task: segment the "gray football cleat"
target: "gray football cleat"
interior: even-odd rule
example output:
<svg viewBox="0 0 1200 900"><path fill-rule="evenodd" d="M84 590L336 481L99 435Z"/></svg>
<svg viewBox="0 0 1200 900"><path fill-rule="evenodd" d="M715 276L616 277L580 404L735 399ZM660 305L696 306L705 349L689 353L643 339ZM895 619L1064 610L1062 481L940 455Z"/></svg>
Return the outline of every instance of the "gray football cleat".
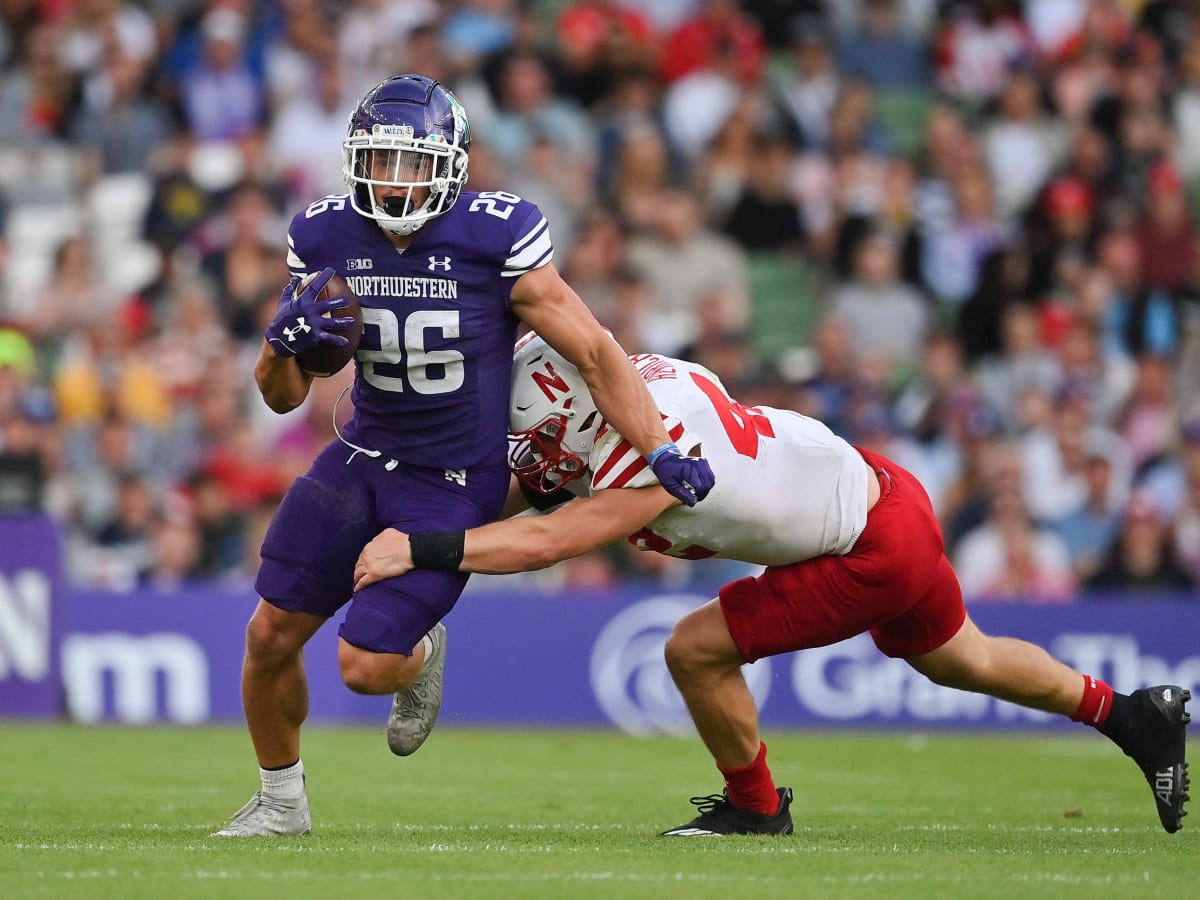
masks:
<svg viewBox="0 0 1200 900"><path fill-rule="evenodd" d="M408 756L420 748L432 731L439 715L443 693L443 676L446 647L446 628L440 621L427 633L434 647L422 673L405 689L395 694L386 734L389 748L396 756Z"/></svg>
<svg viewBox="0 0 1200 900"><path fill-rule="evenodd" d="M306 795L294 799L277 797L258 791L230 820L224 828L210 835L214 837L261 837L308 834L311 829L311 817Z"/></svg>

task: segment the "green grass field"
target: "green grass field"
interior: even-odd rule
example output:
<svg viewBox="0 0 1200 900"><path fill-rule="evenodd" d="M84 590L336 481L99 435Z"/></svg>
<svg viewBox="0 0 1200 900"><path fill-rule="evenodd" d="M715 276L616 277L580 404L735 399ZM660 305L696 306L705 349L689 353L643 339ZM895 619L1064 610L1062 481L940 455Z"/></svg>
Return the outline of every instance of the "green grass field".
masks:
<svg viewBox="0 0 1200 900"><path fill-rule="evenodd" d="M785 838L662 839L655 832L690 819L689 795L719 790L719 779L698 741L632 738L609 732L440 730L416 756L402 760L389 756L380 730L309 728L304 753L315 831L303 838L231 841L208 838L258 785L248 740L239 728L151 729L27 725L0 722L0 898L334 898L746 898L1146 898L1178 900L1200 896L1200 820L1173 837L1160 830L1148 789L1134 766L1105 740L1083 732L1069 737L770 733L766 736L776 777L796 790L796 834Z"/></svg>

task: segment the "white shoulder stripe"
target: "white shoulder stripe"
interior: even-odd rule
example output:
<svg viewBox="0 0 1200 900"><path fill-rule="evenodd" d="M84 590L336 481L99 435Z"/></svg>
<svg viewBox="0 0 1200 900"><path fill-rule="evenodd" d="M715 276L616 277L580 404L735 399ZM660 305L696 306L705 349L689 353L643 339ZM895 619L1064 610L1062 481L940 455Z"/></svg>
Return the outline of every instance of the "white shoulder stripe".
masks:
<svg viewBox="0 0 1200 900"><path fill-rule="evenodd" d="M514 255L520 251L524 246L539 235L544 229L548 228L548 223L544 215L528 232L517 240L512 246L509 253Z"/></svg>
<svg viewBox="0 0 1200 900"><path fill-rule="evenodd" d="M512 277L548 263L553 258L553 246L548 229L544 229L539 237L524 248L510 256L505 262L502 275L506 277Z"/></svg>
<svg viewBox="0 0 1200 900"><path fill-rule="evenodd" d="M527 265L520 268L510 268L502 269L500 273L502 278L515 278L549 263L553 258L553 247L545 253L545 255Z"/></svg>
<svg viewBox="0 0 1200 900"><path fill-rule="evenodd" d="M289 269L303 271L307 268L305 263L296 253L292 247L290 237L289 238L289 246L286 263Z"/></svg>

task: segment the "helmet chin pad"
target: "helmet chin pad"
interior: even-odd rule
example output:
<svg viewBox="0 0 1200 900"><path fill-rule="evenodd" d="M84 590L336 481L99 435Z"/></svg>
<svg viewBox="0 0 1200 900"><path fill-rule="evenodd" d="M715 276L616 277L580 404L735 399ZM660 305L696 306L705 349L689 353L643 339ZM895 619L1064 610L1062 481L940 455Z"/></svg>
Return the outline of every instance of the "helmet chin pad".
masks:
<svg viewBox="0 0 1200 900"><path fill-rule="evenodd" d="M405 236L415 233L433 216L422 215L431 207L434 197L432 191L421 206L415 208L410 205L408 197L393 196L386 198L382 204L376 203L372 204L373 216L380 228L390 234Z"/></svg>

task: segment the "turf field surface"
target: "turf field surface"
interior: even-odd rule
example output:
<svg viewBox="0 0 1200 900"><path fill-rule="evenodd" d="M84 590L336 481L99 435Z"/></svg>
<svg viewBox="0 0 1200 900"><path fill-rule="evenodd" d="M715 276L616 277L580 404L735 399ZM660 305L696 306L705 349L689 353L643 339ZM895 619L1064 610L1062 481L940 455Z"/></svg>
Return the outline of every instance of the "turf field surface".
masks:
<svg viewBox="0 0 1200 900"><path fill-rule="evenodd" d="M656 832L692 818L688 796L718 791L721 782L698 741L633 738L610 732L438 730L416 756L398 760L387 752L382 730L309 727L304 752L315 831L307 837L226 841L209 837L258 787L248 737L238 728L97 728L0 722L0 898L21 898L330 898L704 898L1016 898L1145 898L1179 900L1200 896L1200 817L1173 837L1160 830L1149 789L1132 763L1098 735L920 735L768 733L769 757L778 782L794 787L796 834L780 838L663 839Z"/></svg>

